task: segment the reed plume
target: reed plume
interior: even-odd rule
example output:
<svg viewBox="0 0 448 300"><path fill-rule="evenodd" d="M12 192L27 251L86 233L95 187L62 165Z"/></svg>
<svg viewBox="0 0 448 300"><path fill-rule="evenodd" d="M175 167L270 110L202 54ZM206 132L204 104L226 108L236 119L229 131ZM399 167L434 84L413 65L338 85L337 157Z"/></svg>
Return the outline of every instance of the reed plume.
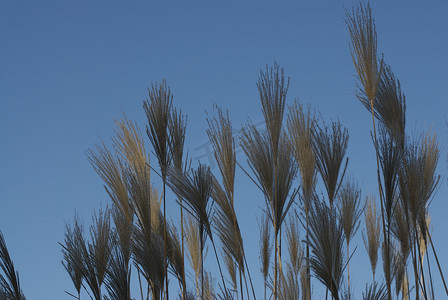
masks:
<svg viewBox="0 0 448 300"><path fill-rule="evenodd" d="M396 250L395 255L395 261L393 265L394 266L393 270L391 270L393 273L393 277L395 281L395 289L397 300L400 292L401 292L403 297L405 297L406 293L406 278L407 274L406 272L407 266L407 262L404 258L401 252L401 250Z"/></svg>
<svg viewBox="0 0 448 300"><path fill-rule="evenodd" d="M397 138L402 136L381 124L379 128L379 139L374 140L377 155L380 163L381 173L382 176L378 178L380 189L380 197L382 199L382 207L384 219L384 234L385 234L383 246L383 255L386 284L388 288L390 288L392 281L394 261L390 249L392 248L391 241L391 225L394 209L396 202L398 199L397 191L398 181L398 175L402 160L402 146L397 143ZM400 138L399 143L403 142Z"/></svg>
<svg viewBox="0 0 448 300"><path fill-rule="evenodd" d="M2 232L0 230L0 267L3 272L3 276L0 272L0 290L3 292L0 292L1 299L21 300L25 300L25 297L21 288L20 284L19 275L15 268L6 245L6 243ZM78 282L73 281L76 287Z"/></svg>
<svg viewBox="0 0 448 300"><path fill-rule="evenodd" d="M214 180L212 197L218 205L215 227L222 242L223 248L227 255L230 255L238 268L241 295L241 299L244 299L243 292L242 277L245 276L245 259L243 241L235 211L234 202L234 187L236 163L235 141L233 135L233 131L228 112L223 113L222 109L216 106L217 114L213 119L207 119L209 126L207 130L208 135L214 150L214 155L219 168L222 180L222 187L216 179ZM251 284L252 290L255 297L249 270L247 270Z"/></svg>
<svg viewBox="0 0 448 300"><path fill-rule="evenodd" d="M189 262L195 273L196 291L197 299L199 300L201 295L199 285L199 277L201 273L202 267L202 255L201 257L202 250L200 246L199 226L198 221L191 216L188 216L186 219L185 229L186 239L186 243L189 254Z"/></svg>
<svg viewBox="0 0 448 300"><path fill-rule="evenodd" d="M287 248L290 260L291 269L295 279L298 283L300 271L302 269L303 255L303 249L300 244L299 225L295 219L296 218L290 217L288 224L286 228L286 234Z"/></svg>
<svg viewBox="0 0 448 300"><path fill-rule="evenodd" d="M299 288L300 284L295 273L294 267L292 265L288 264L287 263L286 273L286 277L281 271L279 275L283 278L280 282L279 287L278 298L281 300L299 300L300 298L300 290Z"/></svg>
<svg viewBox="0 0 448 300"><path fill-rule="evenodd" d="M378 59L377 48L377 37L374 19L372 15L370 4L368 3L366 7L361 4L350 13L346 11L346 24L347 24L350 36L350 50L353 62L357 73L358 79L360 83L359 92L367 98L372 106L377 92L377 88L380 82L383 66L383 59Z"/></svg>
<svg viewBox="0 0 448 300"><path fill-rule="evenodd" d="M347 251L347 260L350 256L349 245L351 240L356 233L359 227L360 223L360 219L363 209L360 203L361 196L361 192L357 184L352 179L348 179L342 186L338 194L339 201L338 204L338 209L339 221L342 225L344 231L346 243ZM351 299L350 288L350 273L349 262L347 262L347 281L348 299Z"/></svg>
<svg viewBox="0 0 448 300"><path fill-rule="evenodd" d="M237 278L236 269L235 263L232 257L224 252L223 257L224 255L224 262L230 278L232 285L232 289L237 292L238 290Z"/></svg>
<svg viewBox="0 0 448 300"><path fill-rule="evenodd" d="M129 198L126 177L126 168L128 168L128 163L125 156L115 156L103 142L93 148L87 150L87 157L96 172L104 182L105 189L112 201L112 214L117 234L118 242L114 247L111 264L113 271L108 273L108 282L111 282L108 286L109 293L112 297L123 299L130 299L130 282L131 270L129 262L131 257L131 244L134 214L134 210L131 202ZM124 129L128 130L126 121L120 120L116 120L117 128L116 130L117 136L113 137L116 148L120 137L124 137ZM127 279L123 278L124 274L127 274ZM117 253L118 249L122 253Z"/></svg>
<svg viewBox="0 0 448 300"><path fill-rule="evenodd" d="M280 262L278 247L278 236L282 224L293 201L297 191L290 192L291 190L293 181L297 172L297 166L292 158L292 154L285 137L281 137L278 149L278 156L274 158L267 132L261 133L252 125L242 129L242 146L248 158L249 165L254 173L260 188L264 194L266 203L274 229L274 237L275 241L274 254L274 298L276 298L276 283L277 263Z"/></svg>
<svg viewBox="0 0 448 300"><path fill-rule="evenodd" d="M431 200L439 185L441 176L435 173L440 155L439 145L435 136L428 132L422 138L420 146L420 157L422 161L422 180L421 178L422 189L420 198L422 203L420 207L421 209L419 216L419 222L418 222L424 241L426 241L428 229L427 217L429 214L429 207Z"/></svg>
<svg viewBox="0 0 448 300"><path fill-rule="evenodd" d="M73 227L66 225L65 239L64 244L60 243L66 265L71 264L74 270L82 274L82 281L86 282L95 300L102 300L101 287L105 279L110 260L110 255L112 250L114 235L110 225L110 214L108 208L104 212L100 209L99 214L95 213L92 219L93 223L90 227L90 231L91 241L85 241L83 229L77 216L75 216Z"/></svg>
<svg viewBox="0 0 448 300"><path fill-rule="evenodd" d="M137 172L141 172L146 171L145 168L147 168L149 164L149 156L147 156L142 134L136 123L131 121L125 115L124 118L119 119L115 120L116 126L116 130L115 135L112 140L113 140L115 148L119 154L121 159L126 162L129 168L133 171Z"/></svg>
<svg viewBox="0 0 448 300"><path fill-rule="evenodd" d="M383 71L383 59L378 59L377 54L377 37L374 19L372 15L370 4L365 7L361 4L357 8L352 10L352 13L346 12L346 22L350 35L350 49L352 58L357 74L359 82L357 93L358 99L364 104L368 101L372 118L372 122L374 145L377 145L377 140L375 120L375 105L377 92ZM380 178L380 165L378 152L376 152L377 169L379 193L381 208L381 215L384 241L387 243L386 225L384 217L383 196L382 188ZM388 294L388 299L391 300L391 291L390 280L386 282ZM389 257L386 257L386 264L390 264L391 262Z"/></svg>
<svg viewBox="0 0 448 300"><path fill-rule="evenodd" d="M142 274L146 281L154 299L161 299L164 286L165 275L164 268L164 242L163 237L159 233L153 232L148 235L141 227L138 223L133 230L134 234L132 247L132 251L134 256L135 267Z"/></svg>
<svg viewBox="0 0 448 300"><path fill-rule="evenodd" d="M363 295L363 300L386 300L388 296L386 287L384 284L380 284L376 282L371 283L373 284L367 285L366 284L366 289L364 293L363 291L362 297Z"/></svg>
<svg viewBox="0 0 448 300"><path fill-rule="evenodd" d="M405 140L405 129L406 119L405 115L406 111L406 99L404 93L402 92L400 83L392 71L390 66L384 63L380 81L378 85L376 95L373 106L373 111L375 116L387 130L388 133L393 139L400 149L404 148ZM372 107L369 99L364 95L358 95L358 98L367 110L372 113Z"/></svg>
<svg viewBox="0 0 448 300"><path fill-rule="evenodd" d="M83 235L82 230L82 225L81 225L77 215L75 215L73 225L67 224L65 226L64 241L61 245L62 249L63 259L62 263L70 277L77 292L78 298L79 300L83 280L84 276L83 271L83 255L82 248L79 237ZM83 244L85 242L82 240Z"/></svg>
<svg viewBox="0 0 448 300"><path fill-rule="evenodd" d="M220 238L224 253L227 260L231 260L234 265L233 267L237 267L239 275L239 281L240 285L241 297L243 300L243 291L242 278L245 271L243 246L242 243L242 238L238 223L235 214L234 209L229 200L225 195L225 193L215 178L214 179L214 190L212 196L215 201L218 205L218 209L216 211L216 215L214 219L214 227ZM227 261L227 266L229 266L230 261Z"/></svg>
<svg viewBox="0 0 448 300"><path fill-rule="evenodd" d="M316 183L316 160L312 145L312 129L316 121L315 115L311 113L311 109L308 105L305 109L297 100L294 105L289 107L289 112L287 121L288 135L288 142L292 149L294 157L299 167L302 192L303 193L302 198L304 202L305 213L308 214L309 209L314 192Z"/></svg>
<svg viewBox="0 0 448 300"><path fill-rule="evenodd" d="M207 272L206 272L203 281L204 279L203 286L203 292L202 290L203 295L202 299L205 300L212 300L216 299L214 288L213 277L212 279L211 273Z"/></svg>
<svg viewBox="0 0 448 300"><path fill-rule="evenodd" d="M310 106L304 107L297 100L294 105L289 107L289 112L287 120L288 136L288 140L299 168L300 174L302 193L300 198L303 202L303 206L306 222L306 240L309 241L309 219L309 211L315 190L316 180L316 160L312 145L312 129L316 120L315 113L312 114ZM306 279L305 290L302 286L302 295L306 295L304 299L310 300L310 288L309 249L309 244L306 243Z"/></svg>
<svg viewBox="0 0 448 300"><path fill-rule="evenodd" d="M162 198L156 188L151 188L151 194L149 195L150 207L150 226L151 232L149 238L138 224L135 230L138 230L134 236L134 245L133 249L137 268L142 271L143 275L147 281L153 295L156 299L160 299L164 290L165 275L164 264L164 255L165 241L167 245L168 266L173 274L182 286L184 279L183 259L181 252L181 245L174 226L167 224L161 211ZM167 239L164 238L164 229L167 228Z"/></svg>
<svg viewBox="0 0 448 300"><path fill-rule="evenodd" d="M143 107L147 117L148 124L146 130L149 139L152 145L160 167L162 180L165 181L167 174L167 169L171 162L172 157L171 157L169 149L169 128L168 128L171 115L172 103L173 96L165 80L163 80L161 84L152 84L150 89L148 87L148 93L149 99L145 100L143 104Z"/></svg>
<svg viewBox="0 0 448 300"><path fill-rule="evenodd" d="M174 167L180 170L182 169L184 164L183 161L184 148L186 132L187 118L183 115L181 110L177 111L173 106L172 112L168 126L169 134L169 148L171 155L172 159L172 163ZM185 279L185 270L184 247L184 227L183 215L182 198L178 198L180 209L181 237L181 246L182 264L182 268L184 273L182 276L182 299L185 300L187 296L187 289Z"/></svg>
<svg viewBox="0 0 448 300"><path fill-rule="evenodd" d="M143 138L137 125L126 118L116 120L117 131L113 139L114 145L125 167L124 172L128 194L129 204L133 211L140 227L147 236L150 241L151 225L151 195L153 191L150 179L150 170L149 157L147 157Z"/></svg>
<svg viewBox="0 0 448 300"><path fill-rule="evenodd" d="M364 207L361 206L361 191L359 187L353 179L348 179L342 186L339 192L338 196L339 200L338 207L339 219L342 225L344 231L345 237L347 244L349 243L356 233L359 227L360 223L360 218L362 214Z"/></svg>
<svg viewBox="0 0 448 300"><path fill-rule="evenodd" d="M343 271L344 267L343 262L344 259L343 250L344 239L343 228L338 219L337 214L316 198L315 203L310 211L310 247L312 253L310 259L310 266L318 280L325 285L330 292L334 299L338 300L343 276Z"/></svg>
<svg viewBox="0 0 448 300"><path fill-rule="evenodd" d="M345 174L348 162L348 157L343 166L343 162L347 147L349 138L348 131L339 121L332 123L331 129L324 125L324 129L318 126L314 126L312 132L313 137L312 141L313 148L316 158L316 167L321 175L326 190L331 210L332 209L334 200L337 194ZM341 169L342 166L342 172L340 175Z"/></svg>
<svg viewBox="0 0 448 300"><path fill-rule="evenodd" d="M199 223L201 250L202 251L204 244L203 236L208 236L209 237L213 247L220 272L224 290L227 291L216 249L211 228L211 204L209 205L213 187L213 175L212 175L209 167L200 164L196 170L192 169L190 174L186 174L174 168L168 168L168 185L178 197L182 197L185 201L186 207L184 208L193 215ZM203 274L201 280L203 283Z"/></svg>
<svg viewBox="0 0 448 300"><path fill-rule="evenodd" d="M105 209L104 212L100 209L98 213L94 213L93 219L93 223L90 227L91 242L88 242L89 258L95 270L94 274L99 287L100 288L104 281L109 265L110 257L111 255L114 237L110 222L110 213L109 209ZM100 293L101 289L99 289Z"/></svg>
<svg viewBox="0 0 448 300"><path fill-rule="evenodd" d="M414 245L414 275L416 282L417 290L418 288L418 269L417 264L422 264L418 258L419 240L417 236L418 231L423 233L423 239L426 240L428 231L426 221L430 202L433 195L436 190L440 180L440 176L435 173L439 156L439 149L436 137L428 132L420 140L416 139L412 140L406 148L403 161L403 166L399 175L400 193L403 206L406 212L408 221L415 230L413 239ZM440 274L444 283L446 293L448 293L443 275L441 271L440 264L438 264ZM423 280L422 288L425 290L425 281ZM437 262L438 260L435 251L433 251ZM424 269L422 265L420 269Z"/></svg>
<svg viewBox="0 0 448 300"><path fill-rule="evenodd" d="M120 211L130 224L131 222L132 224L133 210L128 197L128 192L126 182L125 171L124 173L125 166L121 158L114 155L110 149L103 143L97 145L93 148L89 148L86 152L89 161L96 172L104 182L104 188L114 204ZM118 135L123 134L122 129L117 123L121 121L116 121L118 126L117 127ZM115 141L119 140L119 136L115 136ZM126 126L124 122L120 125Z"/></svg>
<svg viewBox="0 0 448 300"><path fill-rule="evenodd" d="M130 280L131 268L130 266L126 266L126 262L123 256L123 252L119 244L115 242L111 251L111 255L108 269L106 271L105 285L108 292L108 299L113 300L131 300L130 289Z"/></svg>
<svg viewBox="0 0 448 300"><path fill-rule="evenodd" d="M375 146L378 154L380 165L382 178L382 197L384 201L385 220L389 230L390 225L392 221L394 207L396 206L396 200L398 200L398 177L403 157L403 151L388 132L386 128L380 125L379 130L379 137ZM390 241L390 233L388 230L387 235L387 240Z"/></svg>
<svg viewBox="0 0 448 300"><path fill-rule="evenodd" d="M401 291L403 296L405 295L404 282L406 278L407 274L406 270L407 266L407 261L409 257L411 250L411 246L413 242L413 237L414 235L412 231L413 230L409 223L407 222L405 212L402 204L399 201L396 206L393 214L393 218L391 226L391 231L394 236L398 242L399 246L400 259L398 264L396 279L396 284L397 290Z"/></svg>
<svg viewBox="0 0 448 300"><path fill-rule="evenodd" d="M299 278L302 267L303 253L303 249L300 245L299 229L298 224L294 218L290 217L286 230L287 248L289 256L289 262L286 266L286 274L279 270L281 278L279 288L279 299L286 300L293 299L299 300L300 294L300 278Z"/></svg>
<svg viewBox="0 0 448 300"><path fill-rule="evenodd" d="M386 230L383 232L387 235L384 239L385 246L384 244L385 253L384 260L390 266L385 266L386 270L385 274L386 284L388 287L391 285L393 272L392 271L393 258L389 250L391 247L391 225L394 211L394 207L396 207L396 201L398 201L398 175L401 166L403 153L402 145L398 144L396 137L395 140L393 134L398 138L399 134L388 129L388 128L381 124L379 127L379 137L376 141L375 147L379 159L381 172L379 173L383 176L379 177L381 187L380 191L383 204L384 215ZM399 139L399 143L404 142Z"/></svg>
<svg viewBox="0 0 448 300"><path fill-rule="evenodd" d="M169 123L171 115L172 103L173 96L165 80L163 80L161 84L153 84L148 90L149 99L144 101L143 105L147 118L148 123L146 131L149 139L152 145L160 167L162 181L163 183L163 212L164 220L166 217L166 204L165 193L167 170L171 163L172 159L169 147ZM164 253L165 287L166 299L169 300L168 279L168 275L167 271L168 267L167 256L167 229L164 222L164 231L163 235L164 243Z"/></svg>
<svg viewBox="0 0 448 300"><path fill-rule="evenodd" d="M228 110L224 113L220 107L216 106L217 114L218 115L211 119L207 118L208 126L207 133L214 150L214 155L219 168L223 183L223 187L232 205L234 200L234 187L236 164L235 141L233 135L232 123L231 125Z"/></svg>
<svg viewBox="0 0 448 300"><path fill-rule="evenodd" d="M264 282L264 299L266 299L266 292L267 280L269 273L271 254L272 256L272 248L270 247L271 243L271 228L269 225L270 221L266 213L261 217L260 240L260 249L261 271L263 276Z"/></svg>
<svg viewBox="0 0 448 300"><path fill-rule="evenodd" d="M282 124L286 97L289 85L289 77L286 81L284 75L284 70L275 63L272 68L266 67L266 71L261 70L257 86L259 91L262 108L267 130L260 132L252 123L243 128L241 132L241 145L247 157L248 162L251 169L255 175L256 181L253 180L264 194L265 201L269 212L274 229L274 237L275 241L274 250L274 282L273 286L274 300L277 300L277 264L279 264L281 270L281 254L279 250L278 236L283 222L290 207L298 191L291 192L292 184L294 178L297 172L297 166L292 157L292 153L285 136L282 132Z"/></svg>
<svg viewBox="0 0 448 300"><path fill-rule="evenodd" d="M257 85L262 106L262 111L266 125L267 131L269 132L270 142L272 148L273 156L277 157L278 149L282 132L283 114L284 116L285 103L290 81L289 76L285 81L284 70L274 61L274 66L270 68L266 67L265 71L261 70L260 69L259 78Z"/></svg>
<svg viewBox="0 0 448 300"><path fill-rule="evenodd" d="M113 139L114 147L118 154L118 157L122 163L125 182L128 195L129 206L132 210L132 214L128 217L125 212L124 215L126 222L120 225L116 224L120 240L121 230L126 237L126 232L131 235L131 249L140 251L140 257L138 260L134 255L134 263L137 269L139 280L140 278L140 272L144 272L144 268L148 269L147 262L143 262L150 256L152 244L151 239L153 235L151 223L156 221L151 216L152 207L151 206L152 197L154 192L151 182L149 158L147 155L142 135L136 123L129 120L125 117L115 121L117 128ZM145 278L150 286L152 278L148 275L152 272L147 271ZM143 291L140 284L140 291L143 298ZM134 215L136 219L136 226L133 221ZM140 231L136 233L132 232L136 229ZM139 265L139 261L147 265ZM123 230L119 229L123 226Z"/></svg>
<svg viewBox="0 0 448 300"><path fill-rule="evenodd" d="M373 277L373 281L375 282L375 272L377 263L378 253L378 249L380 245L381 230L380 219L377 215L377 211L374 197L367 196L366 203L366 208L364 214L365 216L366 234L363 235L364 244L367 250L369 257L371 265Z"/></svg>

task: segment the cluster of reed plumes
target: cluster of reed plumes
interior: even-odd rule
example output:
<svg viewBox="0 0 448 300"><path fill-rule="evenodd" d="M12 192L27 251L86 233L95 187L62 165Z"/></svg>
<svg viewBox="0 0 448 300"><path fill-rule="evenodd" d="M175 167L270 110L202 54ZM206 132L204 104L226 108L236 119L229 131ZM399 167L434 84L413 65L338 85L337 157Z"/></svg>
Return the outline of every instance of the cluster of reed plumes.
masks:
<svg viewBox="0 0 448 300"><path fill-rule="evenodd" d="M288 107L286 102L290 79L278 64L261 69L257 83L265 125L262 129L250 122L239 131L239 141L247 162L237 162L235 136L228 112L216 106L214 115L208 117L207 133L214 151L219 173L213 174L209 166L199 163L195 168L184 152L187 118L173 106L173 96L166 82L152 85L143 106L147 117L146 134L152 147L153 158L151 162L139 126L124 116L116 121L116 130L110 146L100 143L87 151L87 156L97 174L101 177L110 200L110 206L94 214L87 236L79 216L66 226L64 239L60 244L63 255L62 263L73 283L74 292L65 292L78 300L83 289L91 299L169 299L170 295L176 299L259 299L254 289L235 205L235 174L239 167L259 190L265 204L260 222L260 268L264 281L264 299L307 300L313 297L312 278L316 289L322 285L331 299L356 299L351 288L350 260L357 249L350 244L357 233L364 215L362 234L372 270L372 281L367 284L361 299L434 299L433 281L439 274L448 297L448 292L431 235L429 207L441 177L435 173L439 155L439 148L435 135L428 132L418 137L409 137L405 131L405 97L391 68L377 54L377 38L370 6L361 6L346 14L351 43L351 52L358 79L356 95L371 114L373 146L376 154L378 186L378 196L364 194L353 176L347 175L349 131L337 120L326 124L313 109L296 101ZM18 277L0 231L0 267L5 275L0 275L0 299L24 299ZM205 267L204 259L208 252L209 244L220 273L217 280ZM180 223L167 222L166 201L179 204ZM384 278L375 277L379 249L381 248ZM160 191L151 181L153 173L162 180ZM131 295L131 284L138 282L139 295ZM319 178L324 191L316 191ZM176 197L167 197L167 186ZM168 286L177 283L178 289ZM192 272L189 277L187 262Z"/></svg>

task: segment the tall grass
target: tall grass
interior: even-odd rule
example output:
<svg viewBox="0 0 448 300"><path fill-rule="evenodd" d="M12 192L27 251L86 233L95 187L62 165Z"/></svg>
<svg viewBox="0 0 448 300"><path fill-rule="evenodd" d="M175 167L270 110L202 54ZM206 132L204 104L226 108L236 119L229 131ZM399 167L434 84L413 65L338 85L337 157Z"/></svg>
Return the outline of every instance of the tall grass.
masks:
<svg viewBox="0 0 448 300"><path fill-rule="evenodd" d="M169 148L171 153L172 161L173 166L179 170L184 169L184 147L186 134L187 118L183 115L181 110L178 111L177 109L173 107L172 112L168 126L169 134ZM182 275L182 299L185 300L187 296L187 290L185 278L184 249L184 218L182 202L182 198L178 198L180 209L181 243L182 269L184 273Z"/></svg>
<svg viewBox="0 0 448 300"><path fill-rule="evenodd" d="M242 279L245 274L245 259L243 241L235 211L234 202L234 187L236 164L236 159L235 144L232 127L228 112L224 113L221 109L217 107L217 116L213 119L208 119L208 126L207 133L213 146L215 158L217 162L222 180L222 186L214 177L212 197L218 206L215 226L221 241L225 255L227 266L231 267L238 266L240 292L241 299L244 299L244 293Z"/></svg>
<svg viewBox="0 0 448 300"><path fill-rule="evenodd" d="M203 238L207 236L209 237L213 247L220 272L224 290L227 292L227 290L219 260L212 231L211 222L211 203L210 201L213 188L213 178L209 167L199 164L198 168L186 174L174 168L169 169L168 174L168 184L173 191L180 197L185 199L186 209L188 211L194 216L199 223L199 233L201 248L201 258L203 259L202 253L205 242ZM202 268L201 281L204 285L204 271ZM202 289L201 296L204 297L204 289Z"/></svg>
<svg viewBox="0 0 448 300"><path fill-rule="evenodd" d="M325 125L322 128L316 124L313 128L312 133L313 136L312 143L316 159L316 167L320 174L323 182L325 186L330 207L332 210L334 201L344 178L348 163L348 158L344 161L349 139L348 131L338 120L337 122L333 122L330 128Z"/></svg>
<svg viewBox="0 0 448 300"><path fill-rule="evenodd" d="M344 233L343 228L338 219L336 212L319 200L316 200L310 212L310 245L311 251L310 262L310 266L316 277L330 292L333 298L339 300L339 294L343 277L344 263L344 256L343 252L344 240Z"/></svg>
<svg viewBox="0 0 448 300"><path fill-rule="evenodd" d="M197 299L200 299L199 277L202 272L202 251L200 243L199 229L199 225L197 221L193 217L189 216L186 220L185 228L186 236L186 243L189 254L189 261L194 271L196 287L196 291Z"/></svg>
<svg viewBox="0 0 448 300"><path fill-rule="evenodd" d="M297 172L297 166L292 156L292 152L288 144L287 139L282 130L283 119L286 97L289 85L289 79L285 79L284 70L275 63L273 67L260 71L259 79L257 85L262 106L262 111L266 125L266 130L260 131L252 124L247 125L241 132L241 145L246 155L249 165L255 176L253 180L263 193L274 231L274 277L273 292L274 300L278 298L278 267L282 270L281 255L279 248L279 234L283 222L298 191L291 191L293 182Z"/></svg>
<svg viewBox="0 0 448 300"><path fill-rule="evenodd" d="M139 277L140 299L168 299L168 281L178 281L181 299L256 299L243 241L244 231L237 216L235 186L238 164L261 192L265 204L260 226L260 269L264 284L264 299L312 299L311 275L325 286L333 299L352 299L357 277L351 273L352 245L364 215L365 228L362 235L372 270L372 280L362 295L362 299L392 299L393 291L397 299L435 298L431 249L448 296L442 269L429 228L430 204L440 184L440 175L436 173L440 150L436 135L429 132L413 138L406 135L406 100L399 81L377 53L377 39L372 11L367 3L345 14L350 37L350 49L358 80L356 96L372 116L372 138L377 162L378 206L374 196L368 196L364 206L361 189L352 177L347 178L349 133L340 121L328 123L318 119L311 106L304 106L297 101L288 108L286 101L290 80L277 63L260 71L257 84L262 112L266 127L261 129L249 121L240 132L240 142L249 170L237 162L235 132L228 112L216 106L216 114L208 118L207 134L212 146L219 173L213 174L209 166L200 162L196 168L185 163L186 117L172 106L173 95L166 82L154 84L148 89L149 99L143 102L148 124L146 130L159 170L153 168L137 125L125 117L116 121L116 131L110 147L103 141L87 151L88 160L103 182L112 207L94 215L88 236L78 217L66 227L62 244L63 265L72 280L75 292L67 294L79 299L84 288L92 299L135 299L131 293L131 273ZM2 273L0 277L0 299L24 299L20 283L1 234L0 253ZM211 242L219 270L220 281L216 282L204 261L207 251L207 239ZM165 205L173 197L180 206L180 237L177 224L170 221ZM151 170L161 176L162 183L160 191L151 181ZM381 245L382 253L382 276L377 275L378 249ZM193 276L187 278L186 257L190 262ZM323 191L317 191L317 173L323 182ZM225 264L227 275L222 274L221 261ZM166 192L166 185L174 192L174 197ZM302 211L290 212L297 204ZM305 238L301 240L299 233L305 231ZM195 293L187 292L194 286Z"/></svg>
<svg viewBox="0 0 448 300"><path fill-rule="evenodd" d="M163 184L163 215L166 219L166 200L165 196L166 192L165 188L166 184L167 171L172 159L169 149L169 121L171 116L172 102L173 97L170 90L165 80L163 80L161 84L154 84L148 89L149 99L143 103L143 107L147 116L148 123L147 128L147 134L152 145L160 167L160 172ZM167 271L168 267L167 256L167 229L164 222L164 231L163 235L164 243L164 266L166 282L165 283L165 291L167 300L169 299L168 280L168 275Z"/></svg>
<svg viewBox="0 0 448 300"><path fill-rule="evenodd" d="M305 215L306 233L306 268L304 280L304 285L302 289L303 299L311 299L311 280L309 264L309 213L315 191L316 181L316 159L312 144L312 130L316 120L315 114L311 112L311 106L305 108L297 100L294 105L289 107L289 112L287 121L288 135L288 140L299 168L300 179L301 183L301 191L300 198L302 201L302 207Z"/></svg>

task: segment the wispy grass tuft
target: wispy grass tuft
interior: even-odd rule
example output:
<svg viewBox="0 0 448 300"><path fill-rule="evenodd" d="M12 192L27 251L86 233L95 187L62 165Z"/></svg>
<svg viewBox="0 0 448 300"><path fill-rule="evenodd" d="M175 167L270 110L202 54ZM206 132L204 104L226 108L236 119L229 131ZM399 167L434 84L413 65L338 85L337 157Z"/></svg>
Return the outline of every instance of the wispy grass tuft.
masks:
<svg viewBox="0 0 448 300"><path fill-rule="evenodd" d="M299 225L294 217L290 217L288 224L286 228L286 234L287 248L290 260L292 274L294 274L294 279L298 282L300 271L302 267L303 257L303 249L301 245L299 230Z"/></svg>
<svg viewBox="0 0 448 300"><path fill-rule="evenodd" d="M260 238L260 251L261 271L263 276L264 282L264 299L266 299L266 289L270 266L270 262L272 254L272 247L270 246L272 242L271 239L271 228L269 225L269 217L264 213L261 219Z"/></svg>
<svg viewBox="0 0 448 300"><path fill-rule="evenodd" d="M290 81L289 76L285 81L284 70L274 61L274 66L270 68L267 65L265 70L260 70L259 78L257 85L262 106L262 111L270 139L272 152L274 157L277 157L277 153L282 132L282 126L285 107L285 103Z"/></svg>
<svg viewBox="0 0 448 300"><path fill-rule="evenodd" d="M100 208L99 213L95 213L92 219L93 223L90 227L91 242L88 243L89 256L94 265L96 281L100 287L104 281L109 264L110 258L112 251L114 236L110 221L110 210L106 208L103 212Z"/></svg>
<svg viewBox="0 0 448 300"><path fill-rule="evenodd" d="M343 162L348 144L349 135L348 134L348 130L338 121L336 122L332 122L331 129L326 126L322 128L316 125L313 129L312 133L313 135L313 147L316 158L316 166L321 176L326 189L329 203L331 208L333 207L333 203L345 174L348 162L348 158L347 158L344 166Z"/></svg>
<svg viewBox="0 0 448 300"><path fill-rule="evenodd" d="M338 195L339 200L338 204L338 208L339 218L344 230L346 242L348 244L354 236L359 228L360 222L360 218L365 207L361 203L361 191L359 187L355 181L351 177L342 185Z"/></svg>
<svg viewBox="0 0 448 300"><path fill-rule="evenodd" d="M164 79L160 85L156 83L151 85L151 88L148 88L148 93L149 99L144 101L143 105L147 118L148 123L146 131L154 150L154 152L158 160L163 181L165 182L167 171L167 169L171 162L171 154L169 150L169 135L168 126L171 115L172 103L173 96L165 80Z"/></svg>
<svg viewBox="0 0 448 300"><path fill-rule="evenodd" d="M343 249L344 239L343 229L338 220L337 214L324 204L317 199L310 212L310 246L312 253L310 259L310 266L318 280L326 286L335 299L339 299L339 294L343 277L344 261Z"/></svg>
<svg viewBox="0 0 448 300"><path fill-rule="evenodd" d="M346 180L339 191L338 196L339 201L338 204L338 209L339 221L342 225L344 231L347 250L347 260L350 256L349 245L351 240L354 236L359 228L360 222L360 218L362 214L364 207L361 207L361 193L360 189L353 179L349 178L351 179ZM349 262L347 262L347 291L348 299L351 299L350 286L350 271Z"/></svg>
<svg viewBox="0 0 448 300"><path fill-rule="evenodd" d="M373 284L367 285L366 284L366 289L364 293L363 291L362 297L363 295L363 300L386 300L387 298L387 290L385 285L384 284L380 284L376 282L371 283Z"/></svg>
<svg viewBox="0 0 448 300"><path fill-rule="evenodd" d="M374 115L383 125L387 130L388 133L399 146L403 149L405 142L405 131L406 119L405 115L406 109L406 101L404 93L402 92L400 83L392 71L390 66L384 64L383 72L381 74L381 79L378 86L373 107ZM363 105L372 113L372 107L369 99L364 95L358 95L358 98Z"/></svg>
<svg viewBox="0 0 448 300"><path fill-rule="evenodd" d="M0 296L6 296L4 299L19 300L25 300L25 297L21 288L20 283L18 272L16 271L13 263L8 251L4 237L2 232L0 230L0 267L4 274L2 275L0 272L0 289L3 293L3 295L0 292ZM76 278L76 283L73 281L77 289L78 278Z"/></svg>
<svg viewBox="0 0 448 300"><path fill-rule="evenodd" d="M377 215L377 211L376 207L375 198L371 196L367 196L366 198L365 221L366 230L366 234L363 233L364 244L367 250L370 261L371 266L373 275L373 281L375 281L375 272L377 263L378 255L378 249L380 245L381 231L380 219Z"/></svg>
<svg viewBox="0 0 448 300"><path fill-rule="evenodd" d="M312 132L316 119L315 113L312 113L310 106L305 107L296 100L294 105L289 107L289 112L287 121L288 135L288 141L300 171L301 186L302 194L299 196L303 203L302 208L305 214L306 240L308 241L309 232L308 224L309 212L315 188L317 178L316 159L312 144ZM311 287L310 281L309 256L309 245L307 242L306 247L306 276L304 279L307 281L303 287L303 299L310 300L310 291Z"/></svg>
<svg viewBox="0 0 448 300"><path fill-rule="evenodd" d="M312 145L312 129L316 120L315 114L311 113L310 105L305 108L297 100L294 105L289 107L289 112L287 121L288 135L288 141L291 148L295 159L298 165L300 173L301 185L306 215L311 203L315 189L316 179L316 160Z"/></svg>
<svg viewBox="0 0 448 300"><path fill-rule="evenodd" d="M195 275L196 289L196 293L198 300L201 295L199 285L199 277L201 273L202 269L202 259L201 255L202 251L200 243L200 239L199 224L197 220L190 216L186 218L185 224L186 244L189 254L188 258L191 266L193 268Z"/></svg>
<svg viewBox="0 0 448 300"><path fill-rule="evenodd" d="M245 259L243 241L234 207L234 187L236 163L235 141L233 135L233 131L228 112L223 112L220 108L216 106L217 114L213 119L207 119L208 125L207 133L214 150L214 155L220 170L222 181L222 187L216 178L213 179L213 190L212 197L218 205L217 213L215 219L215 227L221 240L225 254L231 257L238 267L241 296L243 300L243 294L242 277L245 276ZM250 279L249 271L247 271Z"/></svg>
<svg viewBox="0 0 448 300"><path fill-rule="evenodd" d="M377 50L377 37L374 18L373 18L370 5L364 6L361 4L351 12L346 11L346 22L350 35L351 42L350 47L352 59L357 73L360 84L363 88L362 91L360 87L359 92L367 97L373 105L373 101L376 95L376 91L379 84L382 71L383 61L382 59L378 59Z"/></svg>

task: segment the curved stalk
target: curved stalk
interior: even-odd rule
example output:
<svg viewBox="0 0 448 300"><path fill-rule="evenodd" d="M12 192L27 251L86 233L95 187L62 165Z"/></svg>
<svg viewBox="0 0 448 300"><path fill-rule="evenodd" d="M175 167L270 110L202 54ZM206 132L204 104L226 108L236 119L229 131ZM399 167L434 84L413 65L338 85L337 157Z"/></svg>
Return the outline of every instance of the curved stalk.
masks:
<svg viewBox="0 0 448 300"><path fill-rule="evenodd" d="M440 274L442 279L447 296L448 296L448 290L443 273L441 268L440 265L435 249L433 244L431 235L427 229L427 235L428 235L432 249L434 254L439 271Z"/></svg>

